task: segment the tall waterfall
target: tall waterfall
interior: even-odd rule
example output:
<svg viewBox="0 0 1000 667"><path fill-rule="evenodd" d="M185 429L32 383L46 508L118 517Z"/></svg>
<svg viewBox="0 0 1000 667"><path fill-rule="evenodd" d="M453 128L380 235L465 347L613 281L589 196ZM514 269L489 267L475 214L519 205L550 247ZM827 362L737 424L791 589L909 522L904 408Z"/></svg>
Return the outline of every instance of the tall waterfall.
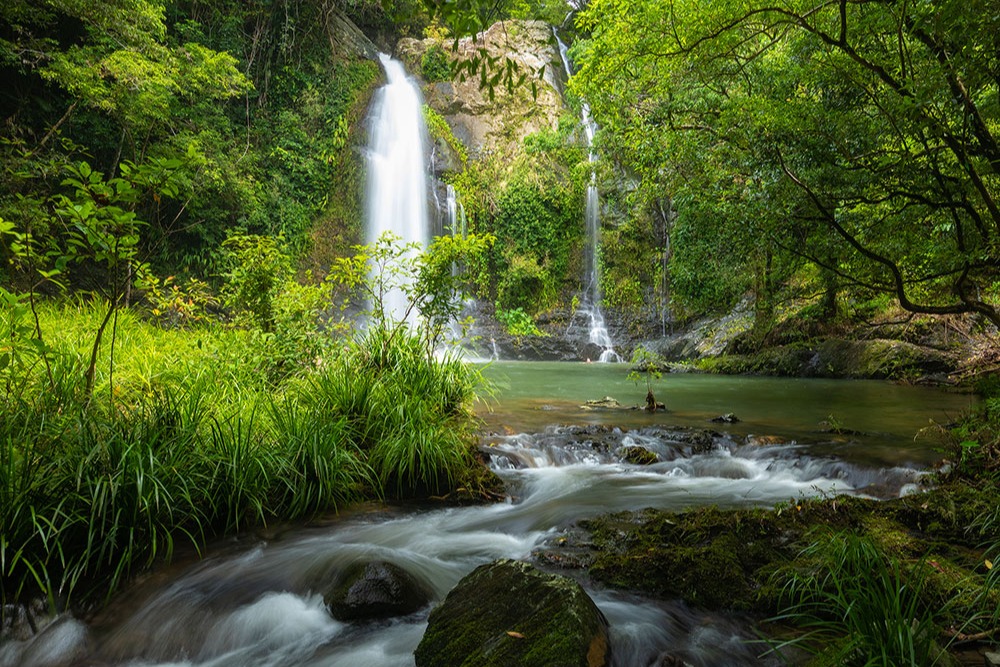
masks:
<svg viewBox="0 0 1000 667"><path fill-rule="evenodd" d="M427 133L422 112L422 100L417 84L407 76L402 63L380 53L379 58L387 77L387 83L378 90L374 100L369 137L366 221L366 243L373 243L387 231L401 239L404 244L416 243L423 247L429 243ZM402 291L396 288L384 297L383 307L386 317L400 322L405 316L407 301Z"/></svg>
<svg viewBox="0 0 1000 667"><path fill-rule="evenodd" d="M583 285L583 297L580 312L589 319L589 341L602 349L599 362L614 362L621 361L620 356L615 352L611 338L606 326L601 307L602 296L600 287L598 265L598 254L600 242L600 207L595 175L592 170L586 196L585 218L586 236L585 259L585 269ZM597 160L593 150L593 142L596 131L596 125L590 115L589 105L583 101L581 119L587 142L589 162L593 163ZM566 46L553 28L564 67L568 78L572 74Z"/></svg>

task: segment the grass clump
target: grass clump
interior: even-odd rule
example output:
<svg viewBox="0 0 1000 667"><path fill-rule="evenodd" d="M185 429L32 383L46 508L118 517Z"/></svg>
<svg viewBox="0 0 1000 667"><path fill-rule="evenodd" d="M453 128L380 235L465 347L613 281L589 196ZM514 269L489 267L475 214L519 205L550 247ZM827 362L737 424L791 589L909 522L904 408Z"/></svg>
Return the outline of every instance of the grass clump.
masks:
<svg viewBox="0 0 1000 667"><path fill-rule="evenodd" d="M832 532L819 535L800 555L800 560L810 566L792 574L784 586L781 595L786 610L773 620L789 622L806 632L781 646L794 645L822 657L816 663L830 665L899 666L903 665L924 666L951 664L951 660L936 640L941 631L934 621L934 614L924 606L930 563L922 559L909 566L889 556L869 538L850 532Z"/></svg>

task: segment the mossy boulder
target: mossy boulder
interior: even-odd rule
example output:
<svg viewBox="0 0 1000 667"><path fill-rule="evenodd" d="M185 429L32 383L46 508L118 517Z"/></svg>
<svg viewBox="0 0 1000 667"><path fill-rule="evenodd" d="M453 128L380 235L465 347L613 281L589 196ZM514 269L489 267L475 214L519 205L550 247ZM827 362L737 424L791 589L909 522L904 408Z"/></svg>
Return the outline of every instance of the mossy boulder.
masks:
<svg viewBox="0 0 1000 667"><path fill-rule="evenodd" d="M956 369L957 357L951 353L896 340L847 340L831 338L826 340L810 343L803 342L766 348L749 354L734 354L702 359L698 365L701 370L722 374L736 374L865 379L909 379L946 374Z"/></svg>
<svg viewBox="0 0 1000 667"><path fill-rule="evenodd" d="M653 452L641 446L634 445L622 448L620 454L623 461L635 465L651 465L658 462L658 456Z"/></svg>
<svg viewBox="0 0 1000 667"><path fill-rule="evenodd" d="M423 585L401 567L384 561L374 561L366 563L358 563L344 571L324 597L325 601L332 616L341 621L371 620L405 615L415 612L429 604L431 594Z"/></svg>
<svg viewBox="0 0 1000 667"><path fill-rule="evenodd" d="M609 653L607 623L600 611L578 583L566 577L542 572L530 564L505 559L481 566L460 581L440 606L431 611L427 630L415 653L416 667L601 667L607 664Z"/></svg>

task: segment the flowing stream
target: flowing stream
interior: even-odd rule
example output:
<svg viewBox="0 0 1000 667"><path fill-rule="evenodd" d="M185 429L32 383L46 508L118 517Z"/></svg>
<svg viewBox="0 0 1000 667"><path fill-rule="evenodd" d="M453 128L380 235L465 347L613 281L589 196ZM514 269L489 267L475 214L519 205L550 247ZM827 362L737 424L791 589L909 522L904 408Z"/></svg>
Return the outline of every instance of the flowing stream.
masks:
<svg viewBox="0 0 1000 667"><path fill-rule="evenodd" d="M216 545L206 559L179 563L145 579L88 623L67 617L57 620L33 640L0 645L0 666L101 665L239 667L301 666L408 667L426 624L428 608L407 617L375 623L340 623L327 614L321 593L339 571L355 562L376 559L394 562L423 581L439 601L472 568L499 557L531 559L534 549L555 549L563 532L579 519L611 511L649 507L679 509L708 504L723 506L769 505L800 496L841 492L886 497L916 491L920 465L933 458L933 441L915 436L931 419L945 421L969 407L971 398L924 388L865 382L670 375L655 387L673 411L654 415L622 409L585 410L580 402L614 392L623 401L640 402L646 390L622 379L623 368L600 364L495 363L485 370L501 386L489 410L482 406L487 432L481 445L512 494L508 501L488 506L443 509L370 507L303 527L278 529ZM654 666L670 654L700 666L770 665L740 619L699 612L676 602L653 602L584 583L610 622L613 664L619 667ZM622 461L622 448L640 444L658 455L659 463L641 468ZM709 417L732 411L744 420L734 424L711 424ZM821 423L833 415L842 421L841 433L830 433ZM784 437L756 443L748 437L755 432Z"/></svg>

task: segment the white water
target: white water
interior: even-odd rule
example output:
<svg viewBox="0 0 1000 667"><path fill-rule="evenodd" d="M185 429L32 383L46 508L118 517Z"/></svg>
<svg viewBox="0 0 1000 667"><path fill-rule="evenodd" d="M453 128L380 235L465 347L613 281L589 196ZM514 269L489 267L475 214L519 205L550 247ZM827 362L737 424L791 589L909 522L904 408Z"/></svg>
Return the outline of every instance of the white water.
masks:
<svg viewBox="0 0 1000 667"><path fill-rule="evenodd" d="M387 232L405 243L425 247L429 241L427 134L422 112L422 100L417 84L407 76L402 64L381 53L379 57L386 74L387 83L376 92L373 102L369 141L367 184L366 243L373 243ZM396 321L403 319L408 304L402 289L393 289L383 298L383 309L386 316Z"/></svg>
<svg viewBox="0 0 1000 667"><path fill-rule="evenodd" d="M380 622L342 623L327 614L321 594L342 570L359 561L384 560L398 565L424 583L438 602L474 567L497 558L532 559L535 549L558 553L565 530L577 520L607 512L655 507L676 510L706 504L725 506L768 505L802 496L835 493L867 493L873 481L883 496L905 492L919 474L910 468L868 469L833 459L811 456L796 445L752 446L722 434L696 438L693 431L652 428L632 431L601 427L552 427L540 433L495 437L483 447L517 499L491 506L370 514L320 527L300 528L276 540L248 542L202 561L166 581L132 594L140 602L112 607L92 629L67 617L31 641L0 646L0 667L49 667L73 662L141 667L316 667L336 664L354 667L413 667L413 653L426 627L428 608L405 617ZM702 667L768 664L745 627L732 619L693 610L678 602L653 602L584 584L609 621L614 667L657 665L670 654ZM643 468L622 461L623 449L637 444L655 452L660 462Z"/></svg>
<svg viewBox="0 0 1000 667"><path fill-rule="evenodd" d="M592 171L586 195L585 217L586 237L583 295L580 314L589 320L589 342L601 348L599 362L620 362L621 358L614 350L613 342L608 331L601 308L602 295L600 289L598 256L600 245L600 205L595 175ZM587 141L589 162L596 162L596 156L593 151L593 143L596 132L596 125L591 118L589 104L582 102L581 121ZM553 29L567 77L571 77L571 70L568 54L568 49Z"/></svg>
<svg viewBox="0 0 1000 667"><path fill-rule="evenodd" d="M467 234L467 221L465 211L457 192L450 183L446 187L446 224L444 232L454 237L460 237L464 238Z"/></svg>

